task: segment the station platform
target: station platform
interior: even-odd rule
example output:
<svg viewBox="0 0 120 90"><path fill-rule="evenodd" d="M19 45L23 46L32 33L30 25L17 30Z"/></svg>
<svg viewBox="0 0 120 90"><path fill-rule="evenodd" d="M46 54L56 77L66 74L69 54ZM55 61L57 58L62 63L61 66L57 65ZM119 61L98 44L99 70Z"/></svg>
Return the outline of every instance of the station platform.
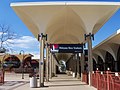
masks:
<svg viewBox="0 0 120 90"><path fill-rule="evenodd" d="M30 88L29 77L29 75L27 74L24 75L24 79L20 78L23 76L20 74L10 73L6 73L5 76L5 83L2 85L0 85L0 90L97 90L97 89L91 86L91 87L88 85L75 78L71 77L73 76L68 76L65 74L60 74L55 77L52 78L52 80L51 78L49 82L45 82L45 87L39 88L40 87L34 88ZM39 85L39 80L38 83Z"/></svg>

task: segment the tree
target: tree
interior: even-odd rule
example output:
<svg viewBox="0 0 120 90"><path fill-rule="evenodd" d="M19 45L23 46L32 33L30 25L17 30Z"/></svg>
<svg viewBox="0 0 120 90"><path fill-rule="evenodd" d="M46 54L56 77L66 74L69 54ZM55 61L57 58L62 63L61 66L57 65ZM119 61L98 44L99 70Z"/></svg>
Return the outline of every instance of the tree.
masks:
<svg viewBox="0 0 120 90"><path fill-rule="evenodd" d="M0 25L0 53L5 53L7 50L10 44L14 44L13 43L9 41L15 39L16 35L15 36L14 32L11 31L11 27L9 25L1 24Z"/></svg>

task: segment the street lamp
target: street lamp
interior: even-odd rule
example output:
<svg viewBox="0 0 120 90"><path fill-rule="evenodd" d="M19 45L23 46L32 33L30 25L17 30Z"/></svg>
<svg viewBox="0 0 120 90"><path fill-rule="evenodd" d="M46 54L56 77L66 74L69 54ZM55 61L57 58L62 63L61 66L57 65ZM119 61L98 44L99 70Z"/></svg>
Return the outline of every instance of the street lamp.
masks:
<svg viewBox="0 0 120 90"><path fill-rule="evenodd" d="M19 54L21 55L21 53L23 53L22 64L22 79L24 79L24 51L22 49Z"/></svg>

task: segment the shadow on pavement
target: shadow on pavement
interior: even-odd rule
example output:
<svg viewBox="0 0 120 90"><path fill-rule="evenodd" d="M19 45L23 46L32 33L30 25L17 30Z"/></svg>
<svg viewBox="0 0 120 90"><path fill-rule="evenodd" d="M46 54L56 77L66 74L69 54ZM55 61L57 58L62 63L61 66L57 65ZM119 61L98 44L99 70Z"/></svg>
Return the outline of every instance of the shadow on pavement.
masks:
<svg viewBox="0 0 120 90"><path fill-rule="evenodd" d="M63 80L59 80L49 81L52 82L69 82L67 81L71 82L76 81L81 81L79 80L73 80L69 79L71 80L67 79L65 80L64 78Z"/></svg>
<svg viewBox="0 0 120 90"><path fill-rule="evenodd" d="M11 86L21 83L25 84L30 82L27 81L5 81L5 83L1 86Z"/></svg>
<svg viewBox="0 0 120 90"><path fill-rule="evenodd" d="M26 84L30 82L28 81L5 81L5 83L4 84L0 86L0 90L12 90Z"/></svg>
<svg viewBox="0 0 120 90"><path fill-rule="evenodd" d="M88 85L86 84L69 84L67 85L49 85L49 87L56 87L69 86L77 86L84 85Z"/></svg>

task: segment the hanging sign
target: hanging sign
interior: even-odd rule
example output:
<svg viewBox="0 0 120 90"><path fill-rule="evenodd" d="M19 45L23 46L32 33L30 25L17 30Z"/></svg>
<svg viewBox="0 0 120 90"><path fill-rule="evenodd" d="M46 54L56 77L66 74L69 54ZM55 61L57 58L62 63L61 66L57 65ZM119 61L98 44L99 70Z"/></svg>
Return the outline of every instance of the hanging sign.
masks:
<svg viewBox="0 0 120 90"><path fill-rule="evenodd" d="M83 53L83 45L81 44L50 44L51 52L58 53Z"/></svg>

